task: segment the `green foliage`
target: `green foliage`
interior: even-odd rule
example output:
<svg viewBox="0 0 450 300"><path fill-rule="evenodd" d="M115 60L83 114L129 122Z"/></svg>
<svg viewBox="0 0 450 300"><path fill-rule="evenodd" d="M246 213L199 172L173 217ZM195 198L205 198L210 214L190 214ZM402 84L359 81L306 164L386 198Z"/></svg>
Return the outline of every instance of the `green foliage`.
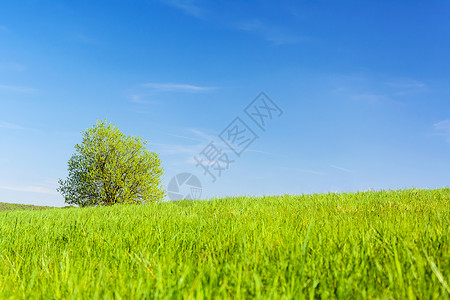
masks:
<svg viewBox="0 0 450 300"><path fill-rule="evenodd" d="M429 190L382 191L354 193L251 198L245 197L201 201L163 202L152 205L99 207L0 212L0 299L259 299L450 299L450 189Z"/></svg>
<svg viewBox="0 0 450 300"><path fill-rule="evenodd" d="M65 181L60 178L58 191L65 197L65 203L82 206L103 205L111 205L119 203L130 203L139 204L160 201L165 195L161 185L161 177L163 170L158 154L145 149L146 143L139 137L124 135L116 126L105 121L98 121L93 127L84 131L82 143L75 146L76 152L70 159L68 163L69 176Z"/></svg>

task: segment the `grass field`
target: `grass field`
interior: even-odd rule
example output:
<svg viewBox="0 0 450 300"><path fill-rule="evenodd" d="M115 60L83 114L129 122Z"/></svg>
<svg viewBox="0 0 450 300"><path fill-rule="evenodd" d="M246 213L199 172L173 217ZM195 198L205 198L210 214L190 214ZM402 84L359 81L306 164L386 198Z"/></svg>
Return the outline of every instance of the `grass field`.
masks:
<svg viewBox="0 0 450 300"><path fill-rule="evenodd" d="M148 205L34 210L0 211L0 298L63 298L82 299L112 298L121 299L148 298L280 298L284 299L321 298L450 299L450 189L412 190L293 196L270 196L258 198L231 198L208 201L189 201Z"/></svg>
<svg viewBox="0 0 450 300"><path fill-rule="evenodd" d="M0 213L1 211L18 210L37 210L49 208L49 207L44 206L40 206L30 205L20 204L4 203L0 202Z"/></svg>

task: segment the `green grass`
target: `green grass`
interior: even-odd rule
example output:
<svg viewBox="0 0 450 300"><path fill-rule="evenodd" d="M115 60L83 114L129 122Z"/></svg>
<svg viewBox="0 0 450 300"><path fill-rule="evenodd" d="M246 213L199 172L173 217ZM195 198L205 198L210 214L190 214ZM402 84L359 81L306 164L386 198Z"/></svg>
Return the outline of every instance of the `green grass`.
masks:
<svg viewBox="0 0 450 300"><path fill-rule="evenodd" d="M188 298L280 298L284 299L319 298L450 299L450 189L433 190L413 190L294 196L247 197L176 203L159 203L154 205L101 207L0 212L0 298L45 298L97 299Z"/></svg>
<svg viewBox="0 0 450 300"><path fill-rule="evenodd" d="M1 211L18 210L36 210L50 208L45 206L40 206L30 205L20 204L4 203L0 202L0 213Z"/></svg>

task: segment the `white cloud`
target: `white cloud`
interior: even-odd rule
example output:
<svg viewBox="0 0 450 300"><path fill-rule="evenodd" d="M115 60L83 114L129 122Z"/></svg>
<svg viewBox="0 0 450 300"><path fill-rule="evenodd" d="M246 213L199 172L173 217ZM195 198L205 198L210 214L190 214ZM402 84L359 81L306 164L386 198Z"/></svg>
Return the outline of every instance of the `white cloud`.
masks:
<svg viewBox="0 0 450 300"><path fill-rule="evenodd" d="M200 152L212 142L217 147L224 153L231 154L231 150L223 143L217 135L212 135L200 130L191 128L186 128L182 131L189 133L184 135L168 134L169 135L180 139L192 141L196 143L184 144L152 144L158 146L159 150L163 153L173 155L178 155L180 154L189 155L191 159L194 156L198 156Z"/></svg>
<svg viewBox="0 0 450 300"><path fill-rule="evenodd" d="M133 108L127 110L131 112L133 113L140 114L148 114L151 112L147 109Z"/></svg>
<svg viewBox="0 0 450 300"><path fill-rule="evenodd" d="M450 119L446 120L444 120L440 122L434 124L434 128L435 130L440 132L440 135L446 136L447 143L448 142L450 142Z"/></svg>
<svg viewBox="0 0 450 300"><path fill-rule="evenodd" d="M247 152L251 152L270 155L276 155L273 153L264 151L251 149L246 149L245 151Z"/></svg>
<svg viewBox="0 0 450 300"><path fill-rule="evenodd" d="M422 82L416 80L410 79L401 79L403 80L398 80L387 82L387 86L388 85L394 88L408 89L417 88L422 88L426 87L426 84Z"/></svg>
<svg viewBox="0 0 450 300"><path fill-rule="evenodd" d="M187 84L164 83L146 83L141 86L148 88L160 91L165 91L186 92L196 92L209 91L217 88L211 87L199 86Z"/></svg>
<svg viewBox="0 0 450 300"><path fill-rule="evenodd" d="M215 161L210 161L202 160L202 159L198 157L198 158L201 162L202 165L207 166L214 166L218 163ZM186 160L186 163L191 164L195 164L196 166L199 162L193 156ZM198 156L197 154L196 156Z"/></svg>
<svg viewBox="0 0 450 300"><path fill-rule="evenodd" d="M426 91L429 90L428 86L424 83L420 81L412 79L398 79L385 83L396 91L393 93L398 96L404 96Z"/></svg>
<svg viewBox="0 0 450 300"><path fill-rule="evenodd" d="M0 185L0 190L9 190L23 192L37 193L48 194L53 195L58 194L56 190L47 187L39 186L10 186Z"/></svg>
<svg viewBox="0 0 450 300"><path fill-rule="evenodd" d="M94 45L98 45L99 43L99 41L84 34L77 34L71 39L74 41L86 44Z"/></svg>
<svg viewBox="0 0 450 300"><path fill-rule="evenodd" d="M0 64L0 70L11 71L18 72L26 70L26 66L25 65L14 62L3 62L1 63Z"/></svg>
<svg viewBox="0 0 450 300"><path fill-rule="evenodd" d="M371 74L355 73L357 74L332 74L330 82L333 87L334 85L333 93L344 97L347 99L363 103L378 105L406 105L407 96L411 96L429 90L426 84L417 80L407 79L399 79L386 76L382 76Z"/></svg>
<svg viewBox="0 0 450 300"><path fill-rule="evenodd" d="M275 26L264 23L259 20L252 20L250 21L241 22L236 25L237 29L252 33L262 37L264 39L276 45L293 44L306 41L307 40L305 37L301 37L288 32L284 29L280 27Z"/></svg>
<svg viewBox="0 0 450 300"><path fill-rule="evenodd" d="M196 142L195 144L153 144L159 146L164 153L171 154L187 154L191 156L197 155L207 146L209 142L217 140L217 137L208 134L202 131L195 129L187 128L183 130L193 134L192 136L182 135L168 134L168 135L179 138Z"/></svg>
<svg viewBox="0 0 450 300"><path fill-rule="evenodd" d="M141 84L136 87L126 91L125 96L132 105L129 110L135 113L142 114L146 114L150 112L148 109L149 105L158 104L154 99L161 96L160 92L161 93L167 92L178 93L202 93L210 91L216 89L216 87L201 86L188 84L162 83L150 82L148 83Z"/></svg>
<svg viewBox="0 0 450 300"><path fill-rule="evenodd" d="M343 171L349 173L355 173L357 172L346 168L345 168L334 165L330 165L330 167Z"/></svg>
<svg viewBox="0 0 450 300"><path fill-rule="evenodd" d="M326 175L326 173L309 169L298 168L286 167L281 167L282 169L291 170L299 172L311 174L316 175Z"/></svg>
<svg viewBox="0 0 450 300"><path fill-rule="evenodd" d="M172 134L168 134L171 136L184 139L192 141L201 142L202 142L204 141L196 138L194 138L185 136Z"/></svg>
<svg viewBox="0 0 450 300"><path fill-rule="evenodd" d="M161 144L153 143L152 146L157 146L159 151L160 151L165 154L176 155L183 154L187 154L191 156L198 154L202 149L202 144L192 145L168 144Z"/></svg>
<svg viewBox="0 0 450 300"><path fill-rule="evenodd" d="M439 130L450 130L450 120L446 120L439 122L435 124L434 125L435 128Z"/></svg>
<svg viewBox="0 0 450 300"><path fill-rule="evenodd" d="M217 135L212 135L205 132L207 131L202 131L197 129L191 128L186 128L186 130L192 133L198 137L201 138L203 138L204 141L209 141L214 140L218 138Z"/></svg>
<svg viewBox="0 0 450 300"><path fill-rule="evenodd" d="M31 93L35 91L36 90L26 87L20 86L4 85L0 85L0 92L1 90L8 91L22 93Z"/></svg>
<svg viewBox="0 0 450 300"><path fill-rule="evenodd" d="M134 95L130 95L130 101L137 104L155 104L156 102L151 100L143 99L148 95L136 94L132 94Z"/></svg>
<svg viewBox="0 0 450 300"><path fill-rule="evenodd" d="M197 5L194 0L164 0L165 3L171 6L181 10L186 14L197 18L202 18L206 15L206 10Z"/></svg>
<svg viewBox="0 0 450 300"><path fill-rule="evenodd" d="M325 175L325 173L312 170L306 169L294 169L297 171L304 172L302 173L307 173L315 175Z"/></svg>
<svg viewBox="0 0 450 300"><path fill-rule="evenodd" d="M0 128L7 129L13 129L20 130L25 129L25 128L19 125L7 122L1 121L0 122Z"/></svg>
<svg viewBox="0 0 450 300"><path fill-rule="evenodd" d="M390 98L385 95L381 94L369 93L358 93L351 95L351 97L353 100L365 102L370 103L377 103L390 101Z"/></svg>
<svg viewBox="0 0 450 300"><path fill-rule="evenodd" d="M291 44L307 41L309 39L289 32L284 28L267 23L268 22L263 23L258 19L246 20L242 21L236 14L239 9L239 5L232 5L225 3L219 4L215 10L210 5L208 10L205 6L214 2L204 2L200 6L200 1L188 0L163 0L164 3L178 9L183 11L186 14L219 26L220 27L227 27L257 35L267 41L276 45Z"/></svg>

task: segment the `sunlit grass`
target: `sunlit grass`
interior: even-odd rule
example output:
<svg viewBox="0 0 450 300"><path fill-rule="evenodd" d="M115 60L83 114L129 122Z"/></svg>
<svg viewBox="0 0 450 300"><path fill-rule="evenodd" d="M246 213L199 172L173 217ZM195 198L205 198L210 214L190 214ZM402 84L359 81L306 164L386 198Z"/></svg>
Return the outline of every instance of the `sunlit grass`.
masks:
<svg viewBox="0 0 450 300"><path fill-rule="evenodd" d="M28 205L22 204L4 203L0 202L0 213L1 211L12 210L36 210L49 208L50 207L42 206Z"/></svg>
<svg viewBox="0 0 450 300"><path fill-rule="evenodd" d="M448 299L450 294L450 189L433 190L412 190L293 196L241 197L203 201L189 201L137 206L118 205L111 207L102 207L0 212L0 298L123 298L251 298L255 297L292 299L317 297L345 298Z"/></svg>

